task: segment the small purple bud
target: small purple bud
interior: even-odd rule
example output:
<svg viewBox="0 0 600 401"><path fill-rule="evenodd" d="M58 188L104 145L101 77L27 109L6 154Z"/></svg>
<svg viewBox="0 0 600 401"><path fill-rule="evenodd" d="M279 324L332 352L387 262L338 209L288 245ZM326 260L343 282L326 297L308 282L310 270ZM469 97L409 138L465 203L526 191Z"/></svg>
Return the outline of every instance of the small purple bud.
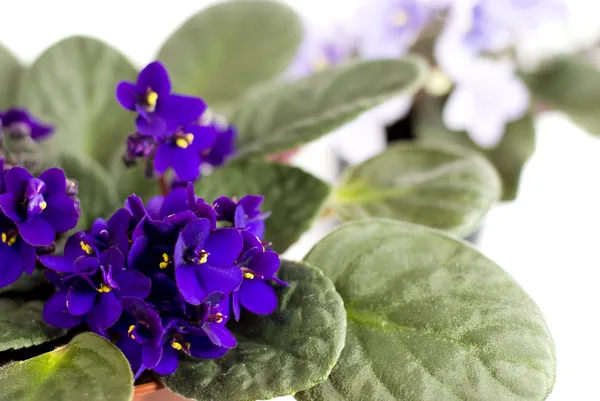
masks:
<svg viewBox="0 0 600 401"><path fill-rule="evenodd" d="M152 156L155 151L157 144L153 137L149 136L145 136L138 133L133 133L128 136L126 144L126 148L123 159L127 163L139 158L147 159Z"/></svg>

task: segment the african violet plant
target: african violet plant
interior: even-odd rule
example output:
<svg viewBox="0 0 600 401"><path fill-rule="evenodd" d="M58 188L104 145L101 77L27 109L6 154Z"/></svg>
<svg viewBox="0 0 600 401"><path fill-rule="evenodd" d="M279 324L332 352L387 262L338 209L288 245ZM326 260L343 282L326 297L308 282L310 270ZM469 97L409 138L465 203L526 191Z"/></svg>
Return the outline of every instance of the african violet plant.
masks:
<svg viewBox="0 0 600 401"><path fill-rule="evenodd" d="M121 54L100 41L82 37L67 38L44 52L31 66L24 67L8 52L1 53L2 75L2 161L0 179L0 400L132 400L134 385L156 379L181 396L198 400L257 400L292 394L299 400L545 400L555 382L554 346L540 310L503 269L454 236L469 234L500 195L500 181L495 169L484 157L433 145L396 147L366 165L332 196L333 188L300 169L269 161L266 155L286 151L329 132L393 96L413 94L425 84L425 62L412 58L359 61L290 82L276 78L288 68L302 40L302 27L295 13L277 2L250 0L221 3L192 17L161 47L156 60L137 72ZM362 219L342 226L319 242L301 262L286 261L279 255L298 239L331 200L341 216L393 215L396 219Z"/></svg>

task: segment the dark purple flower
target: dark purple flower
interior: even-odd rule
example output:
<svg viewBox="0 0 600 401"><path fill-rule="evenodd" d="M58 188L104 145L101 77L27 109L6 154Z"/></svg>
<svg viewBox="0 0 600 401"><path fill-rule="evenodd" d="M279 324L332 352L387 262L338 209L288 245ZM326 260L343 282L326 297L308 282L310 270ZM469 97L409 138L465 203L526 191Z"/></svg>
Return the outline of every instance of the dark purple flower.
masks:
<svg viewBox="0 0 600 401"><path fill-rule="evenodd" d="M189 124L182 127L174 135L162 139L160 144L156 152L154 162L155 170L160 174L164 174L171 166L181 181L194 181L198 178L201 161L200 154L205 151L211 148L215 142L216 136L216 132L214 128L209 126L202 126L195 124Z"/></svg>
<svg viewBox="0 0 600 401"><path fill-rule="evenodd" d="M218 221L226 221L232 223L237 228L242 229L246 229L262 240L265 228L264 221L271 213L262 213L261 206L265 197L258 195L246 195L238 201L227 197L221 197L214 201L213 206L217 214Z"/></svg>
<svg viewBox="0 0 600 401"><path fill-rule="evenodd" d="M123 155L123 159L126 164L133 162L138 158L147 159L153 155L157 147L157 143L154 137L140 134L136 132L137 133L130 134L127 138L125 151Z"/></svg>
<svg viewBox="0 0 600 401"><path fill-rule="evenodd" d="M54 132L54 127L43 123L31 115L27 110L20 108L12 108L0 114L0 119L3 128L9 135L16 136L30 136L33 140L38 141L45 139Z"/></svg>
<svg viewBox="0 0 600 401"><path fill-rule="evenodd" d="M15 282L21 276L24 271L28 274L32 274L34 270L36 262L36 252L35 248L24 241L18 234L17 228L13 222L0 213L0 288L4 287Z"/></svg>
<svg viewBox="0 0 600 401"><path fill-rule="evenodd" d="M170 317L184 318L186 310L186 303L179 291L174 281L164 273L158 273L151 277L152 282L150 295L145 301L160 313L167 313Z"/></svg>
<svg viewBox="0 0 600 401"><path fill-rule="evenodd" d="M129 237L135 225L132 225L133 217L130 211L123 207L115 212L111 218L107 221L101 218L97 219L93 222L91 230L77 232L69 238L65 246L64 255L68 258L75 260L79 257L84 256L98 256L103 251L111 247L116 247L126 257L129 251Z"/></svg>
<svg viewBox="0 0 600 401"><path fill-rule="evenodd" d="M5 164L5 160L4 158L0 158L0 195L1 195L5 193L5 177L6 173Z"/></svg>
<svg viewBox="0 0 600 401"><path fill-rule="evenodd" d="M6 193L0 196L0 207L6 216L15 222L22 238L31 245L38 246L44 246L51 245L54 241L57 233L63 233L75 227L78 221L80 214L78 202L67 195L67 181L64 173L61 169L55 168L48 169L35 179L26 169L19 167L13 167L6 174L5 179Z"/></svg>
<svg viewBox="0 0 600 401"><path fill-rule="evenodd" d="M212 229L216 228L216 214L212 206L206 203L204 199L196 197L193 184L189 183L184 187L176 187L166 196L158 196L153 198L148 202L147 209L151 218L155 220L161 220L173 214L185 211L192 211L196 217L209 219Z"/></svg>
<svg viewBox="0 0 600 401"><path fill-rule="evenodd" d="M206 109L206 105L202 99L175 94L171 94L171 83L166 69L159 61L148 64L140 73L136 83L121 81L116 88L116 98L125 109L139 112L136 127L140 134L160 138L173 133L178 126L186 125L198 119Z"/></svg>
<svg viewBox="0 0 600 401"><path fill-rule="evenodd" d="M203 152L202 157L203 161L213 166L218 167L222 166L228 158L234 155L236 151L235 142L237 135L235 127L230 125L224 129L216 124L212 124L216 129L216 139L210 150Z"/></svg>
<svg viewBox="0 0 600 401"><path fill-rule="evenodd" d="M275 291L268 281L274 281L279 284L288 286L286 283L278 279L275 275L280 266L280 261L279 256L276 252L269 250L265 250L258 239L254 240L247 233L244 238L246 247L250 248L243 256L244 263L241 269L243 273L243 281L240 287L239 291L234 292L232 298L232 306L235 318L239 320L240 312L240 305L252 312L259 315L267 315L272 313L277 309L278 299Z"/></svg>
<svg viewBox="0 0 600 401"><path fill-rule="evenodd" d="M63 274L62 281L59 291L54 294L47 303L44 309L44 318L50 324L57 327L70 328L82 322L84 318L92 330L101 332L111 327L121 317L122 309L119 298L129 296L144 299L149 295L151 283L149 278L136 271L124 269L124 257L118 249L113 247L101 253L99 257L81 257L74 261L68 257L58 256L40 256L40 261L49 269Z"/></svg>
<svg viewBox="0 0 600 401"><path fill-rule="evenodd" d="M242 272L234 263L240 255L243 245L242 236L238 230L231 228L216 229L211 231L211 223L206 219L196 219L186 225L178 238L174 253L175 273L176 282L179 289L186 301L194 305L201 304L206 297L214 292L231 293L242 283Z"/></svg>
<svg viewBox="0 0 600 401"><path fill-rule="evenodd" d="M204 302L197 310L200 319L195 322L199 325L199 329L208 337L213 344L219 347L232 348L237 347L237 342L234 336L225 326L229 319L230 304L229 297L222 293L213 293L207 297Z"/></svg>
<svg viewBox="0 0 600 401"><path fill-rule="evenodd" d="M152 369L158 364L162 357L163 352L162 341L164 330L159 314L149 305L141 299L133 297L122 297L121 302L125 313L123 317L119 322L118 326L126 331L120 337L116 344L128 359L134 372L136 372L136 378L146 369Z"/></svg>

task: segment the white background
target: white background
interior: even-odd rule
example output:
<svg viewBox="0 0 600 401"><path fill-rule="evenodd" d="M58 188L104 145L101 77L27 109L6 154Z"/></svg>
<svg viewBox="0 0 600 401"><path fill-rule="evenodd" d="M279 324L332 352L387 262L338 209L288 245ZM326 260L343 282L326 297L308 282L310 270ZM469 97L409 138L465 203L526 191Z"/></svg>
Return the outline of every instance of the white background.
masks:
<svg viewBox="0 0 600 401"><path fill-rule="evenodd" d="M497 207L488 215L480 247L483 252L510 272L536 301L545 314L556 342L558 361L558 379L550 401L600 400L597 382L600 378L600 334L598 330L600 315L600 178L600 142L579 130L558 114L548 114L538 120L538 150L526 169L518 202ZM0 4L0 41L26 62L30 62L53 42L73 34L86 34L98 37L117 47L140 66L150 61L159 46L182 21L211 1L128 1L3 0ZM600 30L600 4L593 0L567 0L572 13L567 27L545 32L524 47L526 57L534 56L544 49L567 49L572 43L583 44L591 41ZM288 0L308 18L323 23L344 18L360 0ZM296 249L294 255L299 257L307 243L315 241L319 234L313 233L304 238L306 243ZM313 157L312 165L321 161Z"/></svg>

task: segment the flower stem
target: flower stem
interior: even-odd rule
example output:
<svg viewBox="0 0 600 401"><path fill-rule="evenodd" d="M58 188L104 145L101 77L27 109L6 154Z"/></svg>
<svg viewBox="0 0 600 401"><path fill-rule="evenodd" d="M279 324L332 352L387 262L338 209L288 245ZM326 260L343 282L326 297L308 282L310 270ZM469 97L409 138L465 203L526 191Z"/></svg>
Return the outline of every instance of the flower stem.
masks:
<svg viewBox="0 0 600 401"><path fill-rule="evenodd" d="M160 176L158 181L162 195L164 196L168 195L169 191L169 187L167 183L166 175L164 174Z"/></svg>

